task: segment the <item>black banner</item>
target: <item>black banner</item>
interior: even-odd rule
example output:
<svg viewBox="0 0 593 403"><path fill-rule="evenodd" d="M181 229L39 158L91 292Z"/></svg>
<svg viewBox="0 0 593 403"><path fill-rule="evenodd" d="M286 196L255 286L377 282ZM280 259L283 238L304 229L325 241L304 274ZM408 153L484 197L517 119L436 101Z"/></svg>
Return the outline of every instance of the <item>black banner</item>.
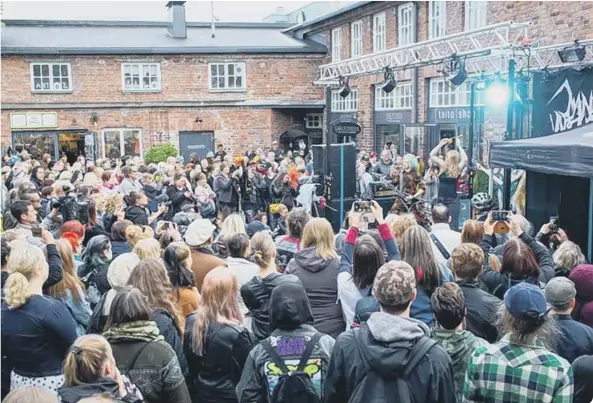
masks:
<svg viewBox="0 0 593 403"><path fill-rule="evenodd" d="M534 75L534 97L532 124L532 137L538 137L566 131L593 122L593 68L586 68L579 71L567 69L551 73L539 72Z"/></svg>

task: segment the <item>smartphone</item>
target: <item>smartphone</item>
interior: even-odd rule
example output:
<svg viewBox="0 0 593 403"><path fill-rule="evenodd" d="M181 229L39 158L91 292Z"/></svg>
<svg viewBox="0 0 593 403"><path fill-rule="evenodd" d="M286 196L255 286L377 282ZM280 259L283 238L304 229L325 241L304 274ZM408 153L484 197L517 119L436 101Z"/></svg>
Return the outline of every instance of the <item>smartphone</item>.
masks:
<svg viewBox="0 0 593 403"><path fill-rule="evenodd" d="M162 227L163 228L161 229L165 231L170 229L171 227L171 223L169 222L164 222Z"/></svg>
<svg viewBox="0 0 593 403"><path fill-rule="evenodd" d="M370 213L372 212L371 207L371 202L369 201L355 201L353 207L354 212L359 213Z"/></svg>
<svg viewBox="0 0 593 403"><path fill-rule="evenodd" d="M493 211L492 214L492 220L496 222L504 222L508 220L509 212L507 211Z"/></svg>
<svg viewBox="0 0 593 403"><path fill-rule="evenodd" d="M35 226L31 228L32 232L32 235L35 237L41 237L42 235L42 231L41 227Z"/></svg>
<svg viewBox="0 0 593 403"><path fill-rule="evenodd" d="M551 216L549 221L549 225L550 233L558 233L559 229L558 224L558 216Z"/></svg>

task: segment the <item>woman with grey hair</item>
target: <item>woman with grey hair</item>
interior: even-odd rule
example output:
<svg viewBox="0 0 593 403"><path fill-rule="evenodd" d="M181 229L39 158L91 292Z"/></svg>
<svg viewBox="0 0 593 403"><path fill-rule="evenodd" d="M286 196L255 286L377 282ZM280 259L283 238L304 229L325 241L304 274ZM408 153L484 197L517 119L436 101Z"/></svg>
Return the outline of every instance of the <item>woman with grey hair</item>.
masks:
<svg viewBox="0 0 593 403"><path fill-rule="evenodd" d="M554 277L569 277L570 271L578 265L586 263L585 257L578 245L571 241L566 241L560 244L560 245L553 255L554 264L556 265Z"/></svg>

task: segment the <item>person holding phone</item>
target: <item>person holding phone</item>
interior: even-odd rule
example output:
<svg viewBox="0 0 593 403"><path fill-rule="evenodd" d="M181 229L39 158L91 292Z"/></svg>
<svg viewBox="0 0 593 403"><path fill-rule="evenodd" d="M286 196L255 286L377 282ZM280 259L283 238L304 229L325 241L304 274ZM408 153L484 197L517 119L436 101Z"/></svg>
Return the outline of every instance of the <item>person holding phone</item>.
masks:
<svg viewBox="0 0 593 403"><path fill-rule="evenodd" d="M181 211L183 206L194 203L193 193L187 188L187 179L180 173L174 173L172 186L167 189L166 193L169 198L170 203L171 203L167 217L168 220L172 220L175 215Z"/></svg>
<svg viewBox="0 0 593 403"><path fill-rule="evenodd" d="M128 220L137 225L150 225L168 209L165 205L160 205L156 212L149 216L148 213L147 206L149 201L146 195L141 191L132 191L129 195L124 198L128 206L125 210L125 219Z"/></svg>

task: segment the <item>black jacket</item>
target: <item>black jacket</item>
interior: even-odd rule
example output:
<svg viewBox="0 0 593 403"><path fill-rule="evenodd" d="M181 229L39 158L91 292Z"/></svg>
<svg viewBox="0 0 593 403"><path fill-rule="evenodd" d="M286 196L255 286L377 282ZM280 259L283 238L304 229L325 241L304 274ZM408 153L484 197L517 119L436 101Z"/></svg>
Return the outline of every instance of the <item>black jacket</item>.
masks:
<svg viewBox="0 0 593 403"><path fill-rule="evenodd" d="M570 315L556 315L557 325L561 332L560 336L556 338L554 346L557 353L571 363L578 357L586 355L593 355L593 328L590 327L573 319Z"/></svg>
<svg viewBox="0 0 593 403"><path fill-rule="evenodd" d="M302 283L296 276L288 274L273 273L264 278L257 276L253 278L242 286L240 292L245 305L249 310L252 317L252 330L258 340L262 340L270 335L271 331L269 319L270 303L270 298L272 291L276 286L285 282L294 282L300 284Z"/></svg>
<svg viewBox="0 0 593 403"><path fill-rule="evenodd" d="M89 398L98 395L109 397L117 401L123 401L125 400L119 398L119 385L112 377L104 377L98 379L96 383L79 385L70 387L61 386L58 390L58 394L62 403L75 403L85 398ZM136 401L140 402L141 400L130 395L125 401L132 402Z"/></svg>
<svg viewBox="0 0 593 403"><path fill-rule="evenodd" d="M191 314L187 319L184 340L184 351L188 361L189 372L188 385L193 403L232 403L237 402L235 389L240 379L248 355L255 342L253 335L245 328L240 326L215 323L211 324L204 334L204 352L202 356L198 356L192 348L194 333L193 329L197 314Z"/></svg>
<svg viewBox="0 0 593 403"><path fill-rule="evenodd" d="M478 282L466 281L459 281L458 283L464 295L465 301L465 306L467 311L466 322L466 329L476 336L488 341L489 343L493 343L497 341L499 337L499 333L496 324L498 309L501 303L500 299L480 289Z"/></svg>
<svg viewBox="0 0 593 403"><path fill-rule="evenodd" d="M102 295L111 289L111 287L107 279L107 273L109 265L109 262L105 262L104 260L93 260L95 261L84 262L78 269L78 274L79 278L83 278L92 272L85 284L95 283L98 291Z"/></svg>
<svg viewBox="0 0 593 403"><path fill-rule="evenodd" d="M404 370L406 365L411 359L410 351L419 339L428 335L428 327L420 321L397 317L381 312L373 313L369 320L359 328L346 331L337 338L331 357L324 387L324 401L328 403L341 403L348 402L361 382L365 382L369 373L384 379L386 389L376 387L374 395L365 396L365 402L375 402L396 403L397 396L387 393L387 389L395 388L394 381L389 381L389 377ZM450 358L440 345L434 345L417 364L406 381L412 398L411 403L455 403L453 370ZM357 341L355 334L360 331Z"/></svg>
<svg viewBox="0 0 593 403"><path fill-rule="evenodd" d="M128 241L113 241L112 239L111 243L112 249L112 260L115 260L115 258L122 254L132 252L132 250L127 242Z"/></svg>
<svg viewBox="0 0 593 403"><path fill-rule="evenodd" d="M125 219L131 221L137 225L148 225L148 214L145 208L140 206L130 206L125 209Z"/></svg>
<svg viewBox="0 0 593 403"><path fill-rule="evenodd" d="M83 246L86 246L90 239L98 235L104 235L108 237L109 238L110 237L110 233L106 232L100 225L95 225L90 228L86 229L83 241Z"/></svg>
<svg viewBox="0 0 593 403"><path fill-rule="evenodd" d="M177 189L174 185L168 187L166 193L169 198L170 205L167 214L168 220L172 220L175 214L181 211L182 207L188 204L193 204L193 199L185 197L185 193L190 191L185 187L181 190Z"/></svg>
<svg viewBox="0 0 593 403"><path fill-rule="evenodd" d="M276 179L271 185L271 189L273 198L277 203L281 203L285 205L289 210L293 208L295 204L295 198L298 194L298 191L289 184L284 182L280 183Z"/></svg>
<svg viewBox="0 0 593 403"><path fill-rule="evenodd" d="M593 382L590 381L593 379L593 355L586 356L583 356L575 360L572 365L574 374L574 403L590 403L593 399Z"/></svg>
<svg viewBox="0 0 593 403"><path fill-rule="evenodd" d="M314 319L314 326L319 332L327 334L335 338L347 328L343 318L342 309L338 298L337 277L339 273L339 261L337 257L333 259L322 259L316 255L316 248L308 247L295 253L294 257L287 266L286 273L295 275L300 279L304 287L309 298Z"/></svg>
<svg viewBox="0 0 593 403"><path fill-rule="evenodd" d="M175 326L173 319L169 314L169 313L161 309L153 309L152 314L152 320L156 323L161 335L162 335L167 343L172 347L175 352L179 362L179 364L184 375L187 376L188 371L187 366L187 362L183 352L181 337Z"/></svg>

